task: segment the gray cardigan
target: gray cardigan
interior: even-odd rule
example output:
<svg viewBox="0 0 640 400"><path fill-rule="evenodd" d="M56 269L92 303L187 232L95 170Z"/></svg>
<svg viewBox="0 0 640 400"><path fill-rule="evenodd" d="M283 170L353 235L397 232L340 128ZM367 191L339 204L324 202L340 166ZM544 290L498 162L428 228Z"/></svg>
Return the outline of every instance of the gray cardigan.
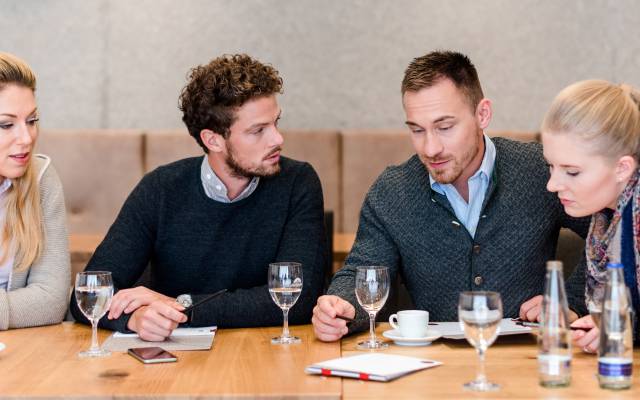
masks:
<svg viewBox="0 0 640 400"><path fill-rule="evenodd" d="M58 323L62 321L66 313L70 282L70 265L66 224L64 197L61 183L47 156L36 155L33 160L37 168L43 217L45 243L42 254L30 267L19 271L15 270L11 272L7 290L0 290L0 330Z"/></svg>
<svg viewBox="0 0 640 400"><path fill-rule="evenodd" d="M430 188L427 170L416 155L401 165L387 168L370 189L363 204L355 243L342 269L334 276L328 293L340 296L355 305L357 323L352 324L352 331L365 327L367 316L356 300L354 292L356 266L383 265L390 267L392 283L397 273L401 275L416 307L428 310L432 321L456 321L458 296L461 291L485 290L501 292L505 317L516 317L523 301L543 292L546 260L553 259L560 227L568 227L585 238L590 218L572 219L565 214L555 194L547 191L548 169L542 156L541 146L536 143L521 143L495 137L496 159L494 172L486 196L474 239L458 220L447 199ZM584 259L566 283L570 306L580 313L584 313Z"/></svg>

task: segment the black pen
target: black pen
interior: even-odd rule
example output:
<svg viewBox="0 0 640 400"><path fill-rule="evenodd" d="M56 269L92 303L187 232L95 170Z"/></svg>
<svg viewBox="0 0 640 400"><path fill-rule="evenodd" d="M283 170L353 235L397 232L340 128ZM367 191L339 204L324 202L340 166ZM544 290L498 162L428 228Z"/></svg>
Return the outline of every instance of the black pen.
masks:
<svg viewBox="0 0 640 400"><path fill-rule="evenodd" d="M352 318L340 315L336 315L336 318L341 319L347 322L348 323L350 323L354 321L354 319Z"/></svg>
<svg viewBox="0 0 640 400"><path fill-rule="evenodd" d="M540 323L536 322L532 322L520 320L516 320L518 321L514 321L516 325L519 325L525 327L539 328L540 327ZM588 331L592 328L579 327L569 326L569 329L575 331Z"/></svg>
<svg viewBox="0 0 640 400"><path fill-rule="evenodd" d="M199 301L186 308L182 311L182 313L187 314L193 310L195 308L213 299L221 295L227 291L227 289L223 289L210 295L205 297Z"/></svg>

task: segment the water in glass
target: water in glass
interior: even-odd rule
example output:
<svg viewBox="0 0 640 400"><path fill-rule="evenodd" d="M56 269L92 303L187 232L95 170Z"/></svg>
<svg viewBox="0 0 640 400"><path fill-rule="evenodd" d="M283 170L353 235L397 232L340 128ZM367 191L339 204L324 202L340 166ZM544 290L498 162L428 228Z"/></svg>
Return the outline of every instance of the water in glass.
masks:
<svg viewBox="0 0 640 400"><path fill-rule="evenodd" d="M463 385L465 389L477 391L491 391L499 389L499 385L489 382L486 377L484 370L484 359L486 350L495 340L499 333L499 325L502 318L502 303L499 293L493 292L464 292L460 294L458 310L460 324L465 333L465 337L471 345L475 347L479 357L479 370L476 379Z"/></svg>
<svg viewBox="0 0 640 400"><path fill-rule="evenodd" d="M113 294L113 285L111 273L104 271L85 271L77 274L75 285L75 294L77 303L79 308L92 325L92 343L90 349L79 353L79 357L102 357L110 355L110 352L101 348L98 343L97 332L97 325L99 320L105 315L109 308Z"/></svg>
<svg viewBox="0 0 640 400"><path fill-rule="evenodd" d="M301 293L303 285L302 270L302 264L294 262L278 262L269 265L268 280L269 293L274 302L282 309L284 322L281 336L272 338L272 344L293 344L301 342L300 338L290 335L288 324L288 313L290 309L297 301Z"/></svg>

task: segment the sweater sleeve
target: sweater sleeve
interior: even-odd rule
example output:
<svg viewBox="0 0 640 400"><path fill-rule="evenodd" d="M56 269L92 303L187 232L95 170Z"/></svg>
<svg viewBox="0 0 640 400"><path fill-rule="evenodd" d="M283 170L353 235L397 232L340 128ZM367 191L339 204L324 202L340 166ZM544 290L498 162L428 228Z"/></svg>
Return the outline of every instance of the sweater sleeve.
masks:
<svg viewBox="0 0 640 400"><path fill-rule="evenodd" d="M18 328L60 323L65 316L70 284L70 265L64 198L62 185L53 167L49 165L45 171L40 182L40 191L44 233L44 245L41 254L27 270L21 271L13 271L14 275L27 274L25 287L7 291L0 291L0 329Z"/></svg>
<svg viewBox="0 0 640 400"><path fill-rule="evenodd" d="M114 288L114 293L121 289L133 287L143 273L149 262L156 236L157 206L159 199L159 191L153 174L146 175L128 197L112 226L86 266L85 271L111 271ZM120 318L113 320L102 318L99 323L99 327L121 331L127 331L126 326L131 314L123 314ZM78 308L74 293L71 297L70 309L75 320L89 325L89 322Z"/></svg>
<svg viewBox="0 0 640 400"><path fill-rule="evenodd" d="M369 318L367 314L357 301L355 294L355 286L356 270L358 266L379 265L389 267L390 277L389 285L394 282L397 274L400 257L398 249L378 215L375 204L384 204L385 202L379 200L380 194L376 183L367 195L361 210L359 225L355 241L342 269L335 274L328 290L328 294L339 296L352 304L356 311L355 321L349 327L349 333L361 331L368 328Z"/></svg>
<svg viewBox="0 0 640 400"><path fill-rule="evenodd" d="M313 308L322 290L324 266L326 262L327 247L323 219L323 196L320 182L316 173L310 165L305 163L296 177L289 202L289 210L274 262L289 261L301 262L303 269L303 289L300 297L289 313L289 321L293 324L305 324L310 323ZM268 284L247 289L237 289L227 293L195 310L190 323L195 326L216 325L231 328L254 326L276 326L283 323L282 311L278 308L269 295ZM197 302L207 295L193 295L193 301Z"/></svg>

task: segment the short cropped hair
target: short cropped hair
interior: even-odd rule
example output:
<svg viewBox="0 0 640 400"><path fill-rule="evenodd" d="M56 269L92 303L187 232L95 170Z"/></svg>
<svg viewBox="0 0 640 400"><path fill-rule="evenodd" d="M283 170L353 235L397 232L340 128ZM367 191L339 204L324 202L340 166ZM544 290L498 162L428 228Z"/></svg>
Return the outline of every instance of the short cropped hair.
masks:
<svg viewBox="0 0 640 400"><path fill-rule="evenodd" d="M235 110L246 102L260 97L273 95L282 92L282 80L277 70L270 65L262 63L245 54L222 55L214 59L206 65L200 65L190 70L188 83L182 90L179 101L179 107L183 114L182 118L187 127L190 134L207 153L207 148L201 140L200 133L203 129L209 129L220 134L226 139L230 132L230 127L235 120Z"/></svg>
<svg viewBox="0 0 640 400"><path fill-rule="evenodd" d="M474 111L478 104L484 97L476 69L467 56L458 52L450 51L435 51L414 59L406 69L404 78L402 82L401 91L403 95L406 91L416 92L422 89L431 87L443 79L450 79L455 85L464 95Z"/></svg>

